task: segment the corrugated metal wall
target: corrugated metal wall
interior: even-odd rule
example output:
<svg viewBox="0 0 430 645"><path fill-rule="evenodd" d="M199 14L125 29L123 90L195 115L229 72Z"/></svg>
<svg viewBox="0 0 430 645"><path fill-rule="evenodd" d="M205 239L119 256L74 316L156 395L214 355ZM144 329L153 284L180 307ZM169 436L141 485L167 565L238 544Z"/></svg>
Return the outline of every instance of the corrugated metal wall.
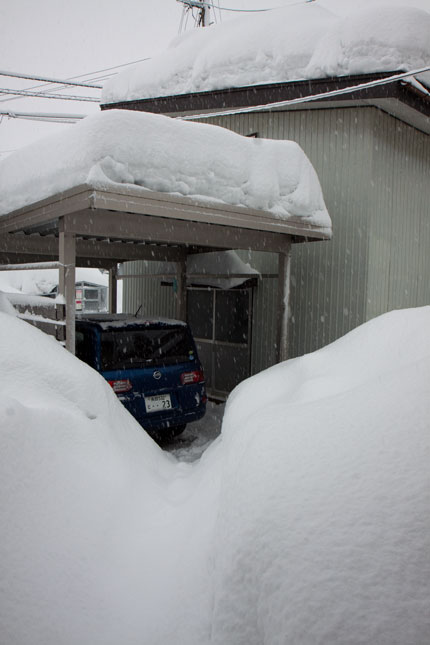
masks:
<svg viewBox="0 0 430 645"><path fill-rule="evenodd" d="M266 277L278 273L278 256L270 253L237 251L242 260L250 263L252 267L259 271L263 278L258 281L258 286L254 288L253 297L252 343L251 358L251 374L257 373L277 362L277 334L276 313L278 306L278 278Z"/></svg>
<svg viewBox="0 0 430 645"><path fill-rule="evenodd" d="M330 109L251 114L218 118L214 122L244 134L258 133L259 138L290 139L299 143L312 162L319 176L327 206L333 220L334 236L332 241L295 245L292 252L291 295L290 356L296 356L314 350L336 339L364 320L366 313L365 287L367 279L369 232L369 192L371 173L372 140L374 109L347 108L335 110ZM263 308L260 315L256 312L256 325L275 329L275 321L267 318L276 315L276 308ZM270 287L276 299L276 281L271 281ZM263 345L266 341L264 332L260 340ZM260 355L266 350L261 346Z"/></svg>
<svg viewBox="0 0 430 645"><path fill-rule="evenodd" d="M141 261L124 263L121 268L122 275L142 275L143 277L139 278L134 277L123 280L123 311L126 313L135 313L142 305L141 314L147 316L154 316L175 318L176 314L174 293L172 286L161 286L161 278L147 277L145 279L144 274L153 273L162 273L166 271L165 264L161 262L154 262Z"/></svg>
<svg viewBox="0 0 430 645"><path fill-rule="evenodd" d="M371 220L369 260L369 276L367 296L367 319L392 309L430 304L430 137L381 112L377 112L374 118L371 196L374 207Z"/></svg>

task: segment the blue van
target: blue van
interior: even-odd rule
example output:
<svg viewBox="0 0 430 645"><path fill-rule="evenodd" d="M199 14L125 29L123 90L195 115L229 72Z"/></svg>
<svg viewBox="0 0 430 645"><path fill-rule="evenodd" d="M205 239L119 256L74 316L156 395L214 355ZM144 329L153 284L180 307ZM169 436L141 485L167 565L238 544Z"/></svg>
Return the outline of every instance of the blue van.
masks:
<svg viewBox="0 0 430 645"><path fill-rule="evenodd" d="M76 356L98 371L109 383L123 404L148 433L158 437L178 435L185 429L187 423L200 419L205 415L207 399L203 372L191 331L185 322L163 319L152 320L117 314L99 314L76 319Z"/></svg>

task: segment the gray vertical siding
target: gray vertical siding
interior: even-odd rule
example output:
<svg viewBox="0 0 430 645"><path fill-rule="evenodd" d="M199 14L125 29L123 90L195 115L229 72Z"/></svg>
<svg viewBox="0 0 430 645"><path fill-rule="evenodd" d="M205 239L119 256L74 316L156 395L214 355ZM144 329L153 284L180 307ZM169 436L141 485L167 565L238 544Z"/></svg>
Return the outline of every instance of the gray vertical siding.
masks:
<svg viewBox="0 0 430 645"><path fill-rule="evenodd" d="M166 270L164 264L160 262L154 262L141 261L137 262L130 262L122 264L122 273L126 275L137 275L142 274L142 278L131 278L123 280L123 311L126 313L135 313L142 304L141 314L148 316L158 316L175 318L176 314L174 293L172 286L162 286L160 278L149 277L145 278L144 273L161 273Z"/></svg>
<svg viewBox="0 0 430 645"><path fill-rule="evenodd" d="M244 134L257 132L260 137L278 139L290 139L299 143L314 165L322 186L325 200L333 221L334 235L333 241L294 245L292 256L291 295L290 355L295 356L314 350L334 340L366 319L366 287L368 264L369 226L369 191L371 176L373 109L348 108L335 110L314 110L251 114L215 119L218 123ZM268 309L262 311L262 319L256 312L257 324L273 326L273 320L268 323ZM276 316L276 308L272 308L272 315Z"/></svg>
<svg viewBox="0 0 430 645"><path fill-rule="evenodd" d="M257 373L277 362L277 328L276 313L278 306L278 280L270 276L278 273L278 256L270 253L237 251L242 260L249 263L260 272L262 279L258 281L258 286L254 288L252 329L251 374Z"/></svg>
<svg viewBox="0 0 430 645"><path fill-rule="evenodd" d="M245 135L257 132L260 137L293 140L300 144L317 171L327 206L333 221L334 236L332 241L293 246L291 283L290 355L295 356L314 350L334 340L370 318L396 308L416 306L430 303L430 137L373 107L365 107L252 114L217 118L212 121ZM268 318L268 307L257 307L264 294L257 294L254 326L263 330L260 340L256 340L256 369L264 364L263 354L267 349L266 328L274 329L274 321ZM269 289L276 294L276 280L262 288L266 297ZM273 352L268 351L267 358L272 361ZM273 306L272 315L277 315Z"/></svg>
<svg viewBox="0 0 430 645"><path fill-rule="evenodd" d="M422 305L430 303L430 137L381 112L376 112L374 120L372 170L372 202L374 206L371 219L371 241L369 255L367 301L367 319L389 310Z"/></svg>

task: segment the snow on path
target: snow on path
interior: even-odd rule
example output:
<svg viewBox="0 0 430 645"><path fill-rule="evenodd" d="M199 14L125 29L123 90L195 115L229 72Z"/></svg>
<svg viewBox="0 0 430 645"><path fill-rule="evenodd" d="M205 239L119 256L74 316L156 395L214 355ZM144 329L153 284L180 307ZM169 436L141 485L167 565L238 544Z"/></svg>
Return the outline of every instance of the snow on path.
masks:
<svg viewBox="0 0 430 645"><path fill-rule="evenodd" d="M430 306L417 309L393 312L369 322L322 350L275 366L239 385L228 400L221 435L193 464L180 461L157 446L125 410L102 378L42 333L14 317L0 312L0 517L3 529L0 541L0 633L8 645L119 645L271 645L328 643L338 645L427 643L430 632L430 483L428 465L430 457ZM221 409L209 410L211 425Z"/></svg>

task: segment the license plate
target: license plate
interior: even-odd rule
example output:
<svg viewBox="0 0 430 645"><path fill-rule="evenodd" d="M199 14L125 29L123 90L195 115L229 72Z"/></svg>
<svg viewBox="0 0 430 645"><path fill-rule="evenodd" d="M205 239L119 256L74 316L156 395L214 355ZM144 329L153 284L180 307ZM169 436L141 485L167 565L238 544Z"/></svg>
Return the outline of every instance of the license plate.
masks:
<svg viewBox="0 0 430 645"><path fill-rule="evenodd" d="M145 401L146 409L148 413L165 410L168 410L172 408L170 394L164 394L160 395L145 397Z"/></svg>

